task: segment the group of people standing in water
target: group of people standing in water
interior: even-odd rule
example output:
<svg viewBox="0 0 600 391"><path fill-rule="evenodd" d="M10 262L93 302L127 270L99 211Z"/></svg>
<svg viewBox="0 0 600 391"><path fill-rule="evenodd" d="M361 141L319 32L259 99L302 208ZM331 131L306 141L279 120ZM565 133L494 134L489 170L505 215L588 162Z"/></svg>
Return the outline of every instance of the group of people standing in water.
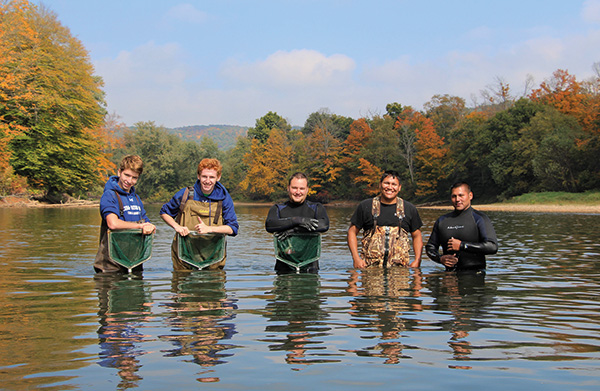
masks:
<svg viewBox="0 0 600 391"><path fill-rule="evenodd" d="M423 249L422 222L416 207L398 196L401 186L399 173L390 169L381 175L379 195L360 202L351 218L347 241L355 268L420 267ZM239 226L232 199L226 188L221 184L222 164L216 159L203 159L197 167L197 179L194 185L180 189L160 210L160 216L175 232L171 250L174 270L192 270L198 268L192 263L186 262L181 253L183 241L191 235L209 236L223 241L225 236L238 235ZM321 203L308 201L309 185L307 176L299 171L290 177L287 188L288 200L270 207L265 223L265 230L274 235L276 273L301 272L314 273L319 270L320 234L329 230L329 220L326 210ZM431 260L445 266L446 270L465 270L480 271L486 268L486 255L495 254L498 248L496 234L489 217L471 207L473 196L469 183L459 182L451 186L451 199L454 210L437 219L424 250ZM117 174L107 181L100 203L102 221L99 246L94 265L96 272L127 271L124 267L113 261L109 255L108 231L139 229L142 235L152 235L157 227L152 224L134 187L143 171L143 162L139 156L130 155L123 158ZM208 265L208 269L224 268L226 255L223 250L223 255ZM358 235L362 231L360 251ZM411 262L410 241L414 254ZM142 270L141 263L134 271Z"/></svg>

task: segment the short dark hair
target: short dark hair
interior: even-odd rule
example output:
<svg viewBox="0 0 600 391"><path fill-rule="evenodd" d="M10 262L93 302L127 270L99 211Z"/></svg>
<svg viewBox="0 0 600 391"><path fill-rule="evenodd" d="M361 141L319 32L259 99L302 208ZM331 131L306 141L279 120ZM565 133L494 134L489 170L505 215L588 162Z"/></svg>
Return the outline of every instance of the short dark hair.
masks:
<svg viewBox="0 0 600 391"><path fill-rule="evenodd" d="M382 175L380 181L381 184L385 179L386 178L390 176L398 180L401 185L401 180L399 172L394 170L386 170Z"/></svg>
<svg viewBox="0 0 600 391"><path fill-rule="evenodd" d="M450 189L451 191L456 188L463 186L466 186L468 190L468 192L472 192L471 187L468 183L463 181L458 181L460 182L455 182L451 187Z"/></svg>
<svg viewBox="0 0 600 391"><path fill-rule="evenodd" d="M294 179L305 179L307 182L307 186L308 184L308 178L306 174L302 172L296 172L290 176L288 183L288 186L291 185L291 181Z"/></svg>

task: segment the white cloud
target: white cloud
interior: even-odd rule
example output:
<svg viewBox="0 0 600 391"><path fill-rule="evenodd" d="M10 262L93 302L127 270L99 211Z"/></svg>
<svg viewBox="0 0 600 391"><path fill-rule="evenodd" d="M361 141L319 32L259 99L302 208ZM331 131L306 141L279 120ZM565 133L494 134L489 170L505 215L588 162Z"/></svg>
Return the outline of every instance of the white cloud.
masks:
<svg viewBox="0 0 600 391"><path fill-rule="evenodd" d="M581 11L582 19L585 21L593 23L597 23L600 22L600 0L586 0L583 5L582 12Z"/></svg>
<svg viewBox="0 0 600 391"><path fill-rule="evenodd" d="M337 54L326 56L314 50L294 50L289 52L283 51L278 51L268 57L263 61L243 64L236 61L231 61L222 68L222 75L237 82L241 82L251 85L268 85L272 87L309 86L337 85L348 81L355 67L355 61L345 55Z"/></svg>
<svg viewBox="0 0 600 391"><path fill-rule="evenodd" d="M167 11L166 16L167 20L180 21L188 23L199 24L205 22L207 19L207 14L204 12L197 9L194 5L187 3L181 3L171 8Z"/></svg>
<svg viewBox="0 0 600 391"><path fill-rule="evenodd" d="M202 124L226 124L252 126L256 119L273 110L295 125L302 125L310 113L326 107L334 113L355 118L375 113L384 114L386 103L397 102L419 109L436 94L448 94L462 97L470 104L471 98L490 85L494 85L497 76L509 84L514 95L522 94L527 75L532 75L537 85L558 69L566 69L581 81L592 74L591 64L600 60L591 48L600 47L600 31L588 31L585 35L556 38L538 38L515 43L491 50L451 51L425 61L417 61L414 57L403 55L384 63L357 64L351 57L341 54L327 56L315 50L278 51L259 61L248 63L230 60L221 65L220 71L209 71L206 67L187 64L188 56L177 43L160 45L150 42L131 51L122 51L117 57L96 62L97 74L104 76L109 112L116 111L127 124L151 120L168 127Z"/></svg>

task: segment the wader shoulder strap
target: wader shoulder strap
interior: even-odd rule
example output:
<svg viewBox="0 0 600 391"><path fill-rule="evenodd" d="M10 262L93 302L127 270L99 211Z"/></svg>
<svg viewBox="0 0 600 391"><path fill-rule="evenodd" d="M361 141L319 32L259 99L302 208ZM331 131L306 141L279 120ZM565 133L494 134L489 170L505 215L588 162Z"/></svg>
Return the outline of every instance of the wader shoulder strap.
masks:
<svg viewBox="0 0 600 391"><path fill-rule="evenodd" d="M115 194L119 204L120 216L123 217L124 215L124 208L122 200L120 196L116 190L113 190Z"/></svg>
<svg viewBox="0 0 600 391"><path fill-rule="evenodd" d="M372 205L372 210L371 210L374 222L374 228L377 227L377 218L379 217L381 210L381 205L380 198L381 197L377 196L373 198ZM405 217L404 210L404 202L402 198L398 197L397 196L396 211L395 215L401 220Z"/></svg>
<svg viewBox="0 0 600 391"><path fill-rule="evenodd" d="M377 228L377 218L379 217L380 213L380 207L381 205L379 196L377 196L373 198L371 211L373 218L373 228Z"/></svg>
<svg viewBox="0 0 600 391"><path fill-rule="evenodd" d="M178 214L176 218L177 223L179 223L181 219L181 215L183 214L183 211L187 202L190 198L190 196L193 201L194 195L194 190L193 186L189 186L185 188L185 189L181 200Z"/></svg>
<svg viewBox="0 0 600 391"><path fill-rule="evenodd" d="M219 216L221 216L222 212L222 201L218 201L217 210L215 214L214 220L213 223L215 225L217 225L219 220Z"/></svg>

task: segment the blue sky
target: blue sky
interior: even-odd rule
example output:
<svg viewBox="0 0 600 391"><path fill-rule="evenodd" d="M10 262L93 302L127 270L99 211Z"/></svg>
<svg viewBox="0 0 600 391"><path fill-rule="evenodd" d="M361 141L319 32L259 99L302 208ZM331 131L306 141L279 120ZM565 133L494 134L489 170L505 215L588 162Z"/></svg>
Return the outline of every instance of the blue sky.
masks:
<svg viewBox="0 0 600 391"><path fill-rule="evenodd" d="M256 119L273 110L293 124L301 127L310 113L324 109L336 114L356 118L385 113L386 104L396 102L419 109L436 94L448 94L463 97L469 106L481 100L480 91L495 84L499 78L510 84L514 96L522 94L528 77L533 77L535 87L558 69L566 69L580 81L594 76L592 65L600 60L600 0L506 0L493 2L482 0L373 0L367 1L339 0L259 0L163 1L153 0L36 0L57 14L58 19L88 50L97 75L104 79L108 110L129 126L139 121L151 121L167 127L218 124L254 126Z"/></svg>

